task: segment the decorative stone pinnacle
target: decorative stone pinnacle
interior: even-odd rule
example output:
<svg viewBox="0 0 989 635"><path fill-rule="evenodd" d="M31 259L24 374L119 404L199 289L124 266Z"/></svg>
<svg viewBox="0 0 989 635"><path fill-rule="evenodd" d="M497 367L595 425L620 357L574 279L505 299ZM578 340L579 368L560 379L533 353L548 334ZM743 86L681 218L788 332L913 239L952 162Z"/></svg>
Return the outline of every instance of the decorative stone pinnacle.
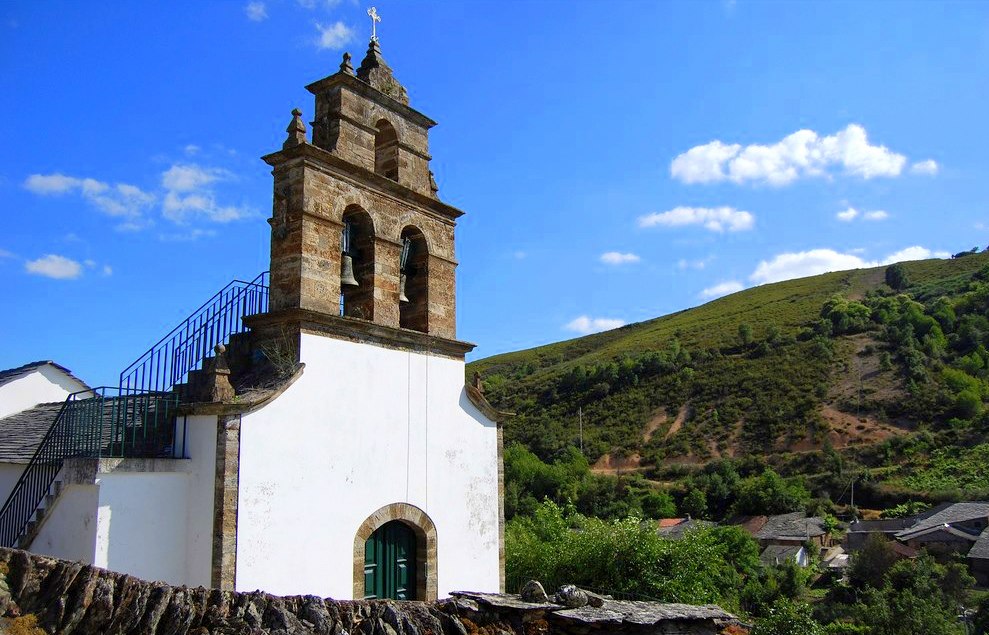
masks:
<svg viewBox="0 0 989 635"><path fill-rule="evenodd" d="M339 71L346 74L353 76L355 74L354 69L351 63L352 55L348 52L343 52L343 60L340 66Z"/></svg>
<svg viewBox="0 0 989 635"><path fill-rule="evenodd" d="M381 18L378 14L376 8L372 6L367 12L367 15L371 18L372 28L371 42L377 42L378 38L376 34L376 23L380 22Z"/></svg>
<svg viewBox="0 0 989 635"><path fill-rule="evenodd" d="M287 139L283 144L283 149L307 143L305 125L301 117L302 113L297 107L292 112L293 118L286 130L289 134Z"/></svg>

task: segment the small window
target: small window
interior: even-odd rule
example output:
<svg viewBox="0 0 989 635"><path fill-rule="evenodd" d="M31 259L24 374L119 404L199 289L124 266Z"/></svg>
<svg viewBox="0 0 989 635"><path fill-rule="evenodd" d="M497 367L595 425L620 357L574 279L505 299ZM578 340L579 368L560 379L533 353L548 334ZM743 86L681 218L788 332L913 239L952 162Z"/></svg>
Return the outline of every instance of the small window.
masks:
<svg viewBox="0 0 989 635"><path fill-rule="evenodd" d="M383 119L376 124L375 143L375 172L390 179L398 181L398 140L395 128L387 121Z"/></svg>

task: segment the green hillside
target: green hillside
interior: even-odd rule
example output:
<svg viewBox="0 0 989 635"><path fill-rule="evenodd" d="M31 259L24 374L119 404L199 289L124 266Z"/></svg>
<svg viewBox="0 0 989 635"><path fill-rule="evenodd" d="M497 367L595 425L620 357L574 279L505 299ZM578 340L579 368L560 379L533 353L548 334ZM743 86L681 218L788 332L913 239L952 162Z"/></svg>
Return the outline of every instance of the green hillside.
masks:
<svg viewBox="0 0 989 635"><path fill-rule="evenodd" d="M499 408L518 413L506 425L506 443L519 442L547 463L566 457L579 442L582 420L584 453L597 474L637 474L664 484L723 459L752 473L768 465L787 476L803 475L812 490L836 495L850 472L863 480L861 496L877 501L974 495L989 487L989 475L978 457L987 426L982 404L989 395L989 319L989 253L968 253L955 259L918 261L894 266L832 273L748 289L692 309L602 333L472 362L467 373L481 372L489 400Z"/></svg>

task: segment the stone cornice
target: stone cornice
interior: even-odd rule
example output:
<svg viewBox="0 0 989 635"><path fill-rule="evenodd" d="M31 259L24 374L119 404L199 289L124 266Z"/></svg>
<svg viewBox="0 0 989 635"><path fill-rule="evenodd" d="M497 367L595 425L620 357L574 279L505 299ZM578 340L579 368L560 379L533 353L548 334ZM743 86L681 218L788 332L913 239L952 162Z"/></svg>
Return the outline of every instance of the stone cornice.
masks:
<svg viewBox="0 0 989 635"><path fill-rule="evenodd" d="M428 129L438 124L437 122L416 110L404 104L351 75L339 72L305 86L307 90L315 95L325 92L339 85L343 85L364 97L379 104Z"/></svg>
<svg viewBox="0 0 989 635"><path fill-rule="evenodd" d="M231 416L250 413L266 405L282 394L301 377L305 368L305 363L298 363L292 374L274 388L255 391L244 394L238 394L235 401L225 402L200 402L180 404L177 410L178 416L206 415Z"/></svg>
<svg viewBox="0 0 989 635"><path fill-rule="evenodd" d="M327 314L300 308L290 308L243 318L245 325L252 329L282 325L299 329L305 332L333 337L359 343L366 343L397 350L427 353L460 360L477 345L472 343L443 338L408 329L390 327L354 318Z"/></svg>
<svg viewBox="0 0 989 635"><path fill-rule="evenodd" d="M467 382L465 386L467 396L473 405L490 420L500 425L508 418L515 416L514 412L499 411L487 400L479 389Z"/></svg>
<svg viewBox="0 0 989 635"><path fill-rule="evenodd" d="M349 162L323 149L309 143L305 143L275 152L260 158L277 170L292 160L308 161L312 167L326 171L337 177L414 207L431 212L440 220L450 222L462 216L464 212L435 198L424 195L410 188L367 169ZM360 180L354 179L355 174Z"/></svg>

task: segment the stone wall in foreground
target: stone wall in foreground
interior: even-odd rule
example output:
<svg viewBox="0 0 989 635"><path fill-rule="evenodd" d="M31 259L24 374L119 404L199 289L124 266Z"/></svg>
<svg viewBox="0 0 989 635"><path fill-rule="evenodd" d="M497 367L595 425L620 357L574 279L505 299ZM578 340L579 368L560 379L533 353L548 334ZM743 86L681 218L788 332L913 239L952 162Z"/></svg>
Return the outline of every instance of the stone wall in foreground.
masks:
<svg viewBox="0 0 989 635"><path fill-rule="evenodd" d="M0 549L0 633L13 633L61 635L531 635L558 633L566 635L589 635L611 633L708 635L739 632L732 616L716 607L605 600L603 606L572 609L546 604L527 604L516 596L465 593L441 602L339 601L311 596L276 597L259 591L248 593L169 586L85 565L9 549Z"/></svg>

